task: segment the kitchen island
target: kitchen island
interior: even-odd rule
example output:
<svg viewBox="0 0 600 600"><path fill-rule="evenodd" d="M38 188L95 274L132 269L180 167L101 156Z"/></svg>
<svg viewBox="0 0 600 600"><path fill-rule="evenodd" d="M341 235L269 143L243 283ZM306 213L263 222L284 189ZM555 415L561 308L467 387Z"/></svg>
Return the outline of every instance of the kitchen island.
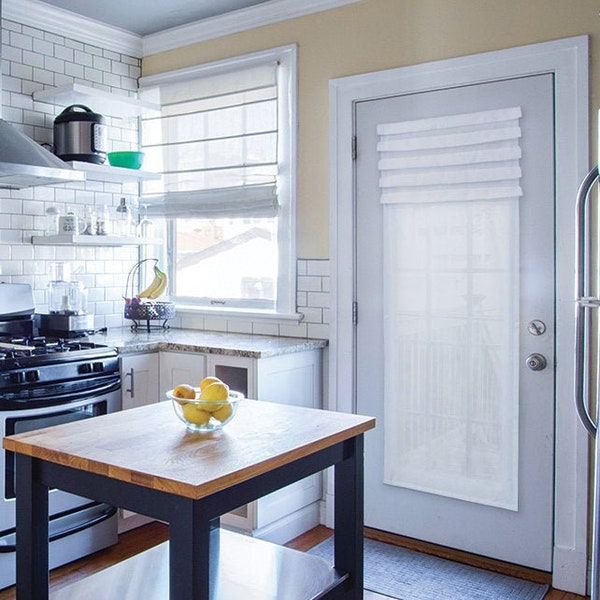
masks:
<svg viewBox="0 0 600 600"><path fill-rule="evenodd" d="M191 600L259 599L362 598L363 456L363 434L375 425L374 418L257 401L243 401L234 420L223 431L206 434L189 433L176 418L169 403L161 403L3 438L4 448L17 454L17 600L46 600L48 596L48 491L52 486L126 508L169 523L169 547L151 550L130 560L100 573L58 592L60 600L74 600L94 589L93 599L132 598ZM219 529L219 517L223 513L332 465L335 471L335 565L329 565L316 557ZM150 580L153 593L139 587ZM164 571L168 554L168 576L158 577Z"/></svg>

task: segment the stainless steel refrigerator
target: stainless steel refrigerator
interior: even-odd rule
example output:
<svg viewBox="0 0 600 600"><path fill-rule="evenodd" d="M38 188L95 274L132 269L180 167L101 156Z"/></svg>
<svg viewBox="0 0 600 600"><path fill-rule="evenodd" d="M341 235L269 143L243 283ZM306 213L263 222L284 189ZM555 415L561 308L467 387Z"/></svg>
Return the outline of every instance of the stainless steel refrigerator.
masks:
<svg viewBox="0 0 600 600"><path fill-rule="evenodd" d="M600 396L600 337L596 333L599 321L600 296L598 297L598 278L594 272L593 253L596 247L593 243L592 218L592 191L600 173L596 165L581 183L578 193L576 207L576 323L575 346L575 402L579 418L593 440L594 456L593 490L591 532L592 536L591 559L591 569L589 588L591 600L600 600L600 575L599 571L600 549L600 444L598 440L598 400Z"/></svg>

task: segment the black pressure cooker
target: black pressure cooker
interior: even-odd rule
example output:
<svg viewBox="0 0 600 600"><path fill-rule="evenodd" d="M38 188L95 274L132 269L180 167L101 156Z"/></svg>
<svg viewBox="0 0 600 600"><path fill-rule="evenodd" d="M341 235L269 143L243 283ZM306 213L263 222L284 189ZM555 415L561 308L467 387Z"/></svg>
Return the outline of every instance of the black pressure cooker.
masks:
<svg viewBox="0 0 600 600"><path fill-rule="evenodd" d="M54 120L54 152L61 159L67 161L80 161L101 164L106 161L107 137L105 121L103 116L94 112L86 106L81 104L75 104L64 109Z"/></svg>

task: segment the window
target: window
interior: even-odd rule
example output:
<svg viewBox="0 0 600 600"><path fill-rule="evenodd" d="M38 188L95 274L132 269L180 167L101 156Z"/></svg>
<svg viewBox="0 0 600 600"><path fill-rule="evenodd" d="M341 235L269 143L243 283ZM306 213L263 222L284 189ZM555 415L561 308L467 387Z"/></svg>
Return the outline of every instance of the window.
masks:
<svg viewBox="0 0 600 600"><path fill-rule="evenodd" d="M179 308L290 314L295 313L295 198L296 46L285 47L145 78L141 82L145 97L155 96L161 111L142 117L141 140L146 169L162 173L161 181L144 181L142 193L150 218L165 217L171 293Z"/></svg>

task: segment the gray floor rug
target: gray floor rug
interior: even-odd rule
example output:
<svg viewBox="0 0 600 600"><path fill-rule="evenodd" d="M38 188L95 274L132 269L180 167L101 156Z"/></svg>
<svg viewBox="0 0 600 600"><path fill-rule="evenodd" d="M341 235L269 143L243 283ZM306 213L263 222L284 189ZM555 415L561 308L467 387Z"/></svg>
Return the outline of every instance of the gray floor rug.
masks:
<svg viewBox="0 0 600 600"><path fill-rule="evenodd" d="M541 600L549 587L438 558L369 539L364 540L364 589L401 600ZM333 539L331 537L308 551L333 563Z"/></svg>

